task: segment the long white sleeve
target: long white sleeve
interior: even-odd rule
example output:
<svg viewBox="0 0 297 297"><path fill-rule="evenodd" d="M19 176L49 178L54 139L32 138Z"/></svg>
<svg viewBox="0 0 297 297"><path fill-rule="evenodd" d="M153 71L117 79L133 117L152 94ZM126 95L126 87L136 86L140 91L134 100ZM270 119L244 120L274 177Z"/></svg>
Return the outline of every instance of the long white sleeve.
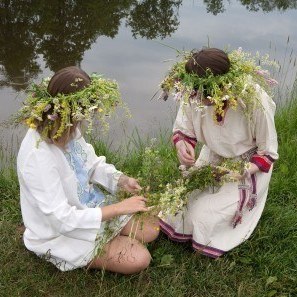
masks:
<svg viewBox="0 0 297 297"><path fill-rule="evenodd" d="M84 138L82 137L78 140L81 145L83 150L87 153L87 159L89 171L90 182L92 183L99 184L105 188L108 191L113 194L116 192L119 178L123 173L117 170L114 165L106 163L106 158L103 156L97 156L92 145L86 142Z"/></svg>
<svg viewBox="0 0 297 297"><path fill-rule="evenodd" d="M260 89L257 91L261 92L261 100L262 106L258 107L254 112L253 121L253 133L259 153L264 155L268 155L275 160L278 159L278 155L277 151L278 147L277 136L274 120L275 108L275 104L271 98L263 91Z"/></svg>
<svg viewBox="0 0 297 297"><path fill-rule="evenodd" d="M192 113L191 108L192 108L190 104L181 102L173 128L174 133L179 131L191 138L196 138L196 137L193 124Z"/></svg>

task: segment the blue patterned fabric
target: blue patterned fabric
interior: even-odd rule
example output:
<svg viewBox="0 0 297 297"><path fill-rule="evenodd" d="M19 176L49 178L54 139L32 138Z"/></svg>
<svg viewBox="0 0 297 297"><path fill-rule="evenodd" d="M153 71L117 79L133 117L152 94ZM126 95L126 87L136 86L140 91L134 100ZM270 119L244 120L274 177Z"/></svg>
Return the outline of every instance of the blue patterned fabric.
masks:
<svg viewBox="0 0 297 297"><path fill-rule="evenodd" d="M64 152L66 158L70 166L73 170L77 178L77 192L80 202L88 207L93 208L99 205L104 201L105 197L103 193L95 186L89 183L88 172L86 166L87 159L87 155L78 141L72 140L74 141L69 142L68 147L68 151Z"/></svg>

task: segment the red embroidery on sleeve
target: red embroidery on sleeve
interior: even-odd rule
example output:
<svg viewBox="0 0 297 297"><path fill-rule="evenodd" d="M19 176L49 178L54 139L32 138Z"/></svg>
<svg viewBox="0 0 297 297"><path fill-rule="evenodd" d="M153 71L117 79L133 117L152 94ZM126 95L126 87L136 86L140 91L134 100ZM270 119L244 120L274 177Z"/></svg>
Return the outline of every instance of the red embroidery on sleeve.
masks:
<svg viewBox="0 0 297 297"><path fill-rule="evenodd" d="M192 137L190 137L186 135L180 131L176 131L173 135L172 140L175 146L178 141L183 140L190 144L194 149L197 143L197 139Z"/></svg>
<svg viewBox="0 0 297 297"><path fill-rule="evenodd" d="M274 162L275 161L271 156L267 155L260 155L257 154L253 155L250 161L250 162L255 164L262 172L268 173L271 167L271 166Z"/></svg>

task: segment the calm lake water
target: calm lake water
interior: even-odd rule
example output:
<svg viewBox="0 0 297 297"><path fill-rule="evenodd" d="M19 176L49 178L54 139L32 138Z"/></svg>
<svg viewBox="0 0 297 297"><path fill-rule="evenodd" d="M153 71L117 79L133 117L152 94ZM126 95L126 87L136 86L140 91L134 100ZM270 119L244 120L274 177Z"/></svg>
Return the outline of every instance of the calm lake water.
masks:
<svg viewBox="0 0 297 297"><path fill-rule="evenodd" d="M228 46L235 48L242 47L245 51L268 53L283 65L278 77L283 89L289 89L293 83L296 73L294 62L296 58L297 40L297 0L292 1L228 0L230 1L210 0L199 1L185 0L102 1L98 0L86 1L64 1L52 0L49 7L49 1L0 1L0 122L7 120L19 107L25 96L22 92L32 81L40 81L42 77L49 76L60 68L71 65L80 65L87 73L98 72L118 81L124 99L132 113L132 119L118 118L111 123L111 131L107 140L116 144L123 143L137 126L140 136L154 135L161 128L170 128L174 117L175 106L173 102L162 102L155 100L150 100L170 65L166 60L175 58L176 52L162 43L177 49L198 49L206 45L221 48ZM5 148L17 150L19 139L23 137L24 131L0 128L1 138Z"/></svg>

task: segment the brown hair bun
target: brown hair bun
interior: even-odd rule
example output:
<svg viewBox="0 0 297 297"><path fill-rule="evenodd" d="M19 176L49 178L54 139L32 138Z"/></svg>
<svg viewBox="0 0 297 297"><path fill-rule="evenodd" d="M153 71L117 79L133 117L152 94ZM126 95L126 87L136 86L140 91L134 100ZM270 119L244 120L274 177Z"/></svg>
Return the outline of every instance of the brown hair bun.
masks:
<svg viewBox="0 0 297 297"><path fill-rule="evenodd" d="M230 61L226 53L220 49L214 48L206 48L208 49L203 49L193 54L191 58L187 62L185 66L186 73L192 73L196 74L201 77L206 76L208 68L214 75L220 75L224 74L228 72L230 68Z"/></svg>
<svg viewBox="0 0 297 297"><path fill-rule="evenodd" d="M53 77L51 79L48 85L47 91L51 96L55 96L59 93L64 94L70 94L82 89L90 84L91 82L89 75L85 72L79 68L75 66L71 66L62 69L55 73Z"/></svg>

